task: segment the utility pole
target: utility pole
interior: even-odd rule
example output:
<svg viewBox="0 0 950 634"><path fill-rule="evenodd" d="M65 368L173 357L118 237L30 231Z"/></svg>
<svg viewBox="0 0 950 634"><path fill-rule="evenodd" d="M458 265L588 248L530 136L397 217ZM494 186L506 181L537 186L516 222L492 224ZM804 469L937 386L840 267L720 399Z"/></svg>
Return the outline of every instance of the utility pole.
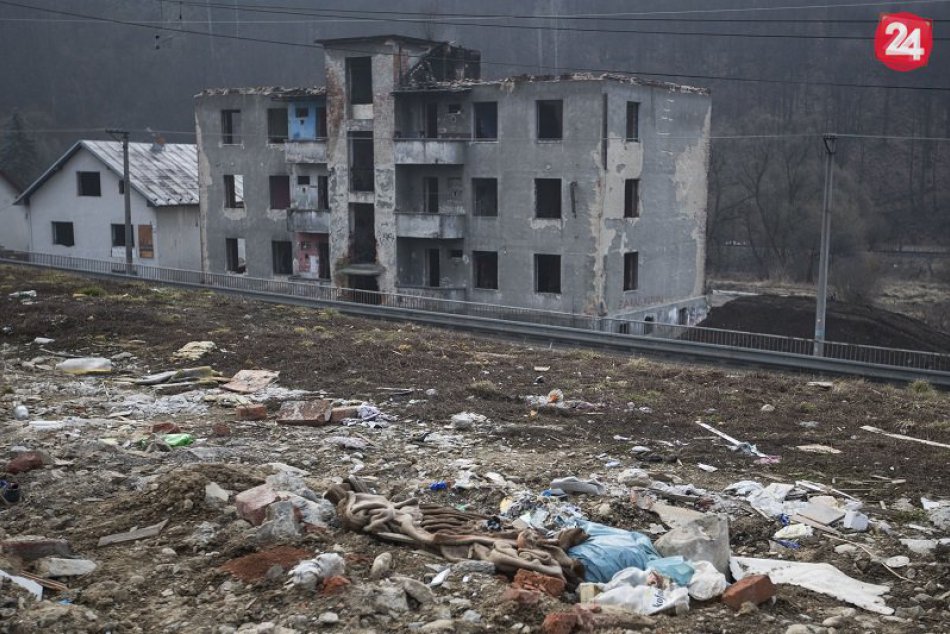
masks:
<svg viewBox="0 0 950 634"><path fill-rule="evenodd" d="M831 211L833 192L833 160L836 149L837 136L833 134L824 134L823 139L826 152L825 180L821 232L820 254L814 341L814 356L823 356L826 331L826 305L830 251Z"/></svg>
<svg viewBox="0 0 950 634"><path fill-rule="evenodd" d="M133 260L133 231L131 213L131 194L130 177L129 154L129 132L126 130L112 129L107 129L106 132L115 137L121 137L123 146L123 181L124 203L125 235L125 249L126 271L127 275L134 275Z"/></svg>

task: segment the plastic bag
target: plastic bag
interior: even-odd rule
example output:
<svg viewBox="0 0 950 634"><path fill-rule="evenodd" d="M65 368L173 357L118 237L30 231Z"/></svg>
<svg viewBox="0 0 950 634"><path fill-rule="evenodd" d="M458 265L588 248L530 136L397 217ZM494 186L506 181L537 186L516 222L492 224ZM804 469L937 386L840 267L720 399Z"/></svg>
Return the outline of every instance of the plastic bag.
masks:
<svg viewBox="0 0 950 634"><path fill-rule="evenodd" d="M333 553L324 553L313 559L303 560L288 573L293 584L309 589L313 589L327 579L333 576L342 576L345 572L345 561L340 555Z"/></svg>
<svg viewBox="0 0 950 634"><path fill-rule="evenodd" d="M709 561L698 561L691 562L695 570L693 576L688 585L688 591L690 596L699 601L706 601L721 595L729 585L724 574L720 573Z"/></svg>
<svg viewBox="0 0 950 634"><path fill-rule="evenodd" d="M113 369L113 365L110 359L98 357L88 357L84 358L76 358L68 359L56 365L56 369L62 372L69 374L81 375L86 374L111 373Z"/></svg>
<svg viewBox="0 0 950 634"><path fill-rule="evenodd" d="M657 586L644 585L633 586L624 584L602 593L594 598L592 602L603 605L614 605L644 615L650 615L666 611L673 611L677 614L681 614L689 610L689 595L686 588L674 586L665 589Z"/></svg>
<svg viewBox="0 0 950 634"><path fill-rule="evenodd" d="M576 521L576 526L585 531L589 536L587 540L568 550L568 555L580 561L585 566L585 581L607 583L618 572L627 568L646 569L651 561L660 559L649 538L642 534L612 527L584 520Z"/></svg>
<svg viewBox="0 0 950 634"><path fill-rule="evenodd" d="M691 562L686 562L682 556L673 556L652 561L649 565L649 570L654 570L665 577L668 577L678 585L683 586L687 586L692 578L695 570Z"/></svg>
<svg viewBox="0 0 950 634"><path fill-rule="evenodd" d="M193 435L186 433L165 434L162 439L169 447L178 447L191 445L194 441Z"/></svg>

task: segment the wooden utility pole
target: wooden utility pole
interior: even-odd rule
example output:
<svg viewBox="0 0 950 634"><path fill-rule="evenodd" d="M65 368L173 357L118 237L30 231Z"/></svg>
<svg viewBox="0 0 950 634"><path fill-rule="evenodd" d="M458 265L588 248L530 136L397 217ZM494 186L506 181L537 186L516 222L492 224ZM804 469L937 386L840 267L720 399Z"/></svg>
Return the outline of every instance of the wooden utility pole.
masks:
<svg viewBox="0 0 950 634"><path fill-rule="evenodd" d="M831 211L833 191L833 159L836 149L837 135L827 134L822 137L826 151L826 160L824 194L821 231L821 239L815 325L814 348L814 356L823 356L826 331L826 305L830 251L830 237Z"/></svg>
<svg viewBox="0 0 950 634"><path fill-rule="evenodd" d="M129 153L129 134L128 130L109 129L105 131L114 136L121 137L123 146L123 181L124 203L125 235L125 249L126 271L127 275L134 275L133 258L133 232L131 212L131 193L130 176Z"/></svg>

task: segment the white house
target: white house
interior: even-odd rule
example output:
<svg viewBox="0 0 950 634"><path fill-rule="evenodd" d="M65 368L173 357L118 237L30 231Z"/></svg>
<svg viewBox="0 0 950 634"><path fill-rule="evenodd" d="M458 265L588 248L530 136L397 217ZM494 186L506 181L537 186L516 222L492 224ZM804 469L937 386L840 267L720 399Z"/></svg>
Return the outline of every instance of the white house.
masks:
<svg viewBox="0 0 950 634"><path fill-rule="evenodd" d="M125 260L125 228L122 143L84 140L76 143L39 178L18 197L15 204L27 205L31 239L30 251L85 258ZM196 270L200 268L200 252L197 159L196 145L188 144L129 143L134 260L142 264Z"/></svg>
<svg viewBox="0 0 950 634"><path fill-rule="evenodd" d="M29 249L29 229L26 208L13 205L19 194L17 186L0 170L0 249L24 251Z"/></svg>

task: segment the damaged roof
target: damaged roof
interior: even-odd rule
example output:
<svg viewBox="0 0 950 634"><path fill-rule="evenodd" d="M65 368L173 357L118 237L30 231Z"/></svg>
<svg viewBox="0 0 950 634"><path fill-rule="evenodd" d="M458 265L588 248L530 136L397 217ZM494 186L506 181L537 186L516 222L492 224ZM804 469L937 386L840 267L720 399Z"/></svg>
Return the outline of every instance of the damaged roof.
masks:
<svg viewBox="0 0 950 634"><path fill-rule="evenodd" d="M629 74L614 72L595 73L591 72L579 72L559 75L521 75L491 80L461 80L446 82L438 82L411 84L398 88L393 92L460 91L469 90L473 87L494 85L499 86L520 83L575 81L608 81L668 90L670 91L706 95L710 94L710 89L654 80L645 79L634 74Z"/></svg>
<svg viewBox="0 0 950 634"><path fill-rule="evenodd" d="M214 88L205 89L195 97L216 96L241 95L252 95L280 97L309 97L322 96L326 94L326 90L324 86L302 87L294 87L265 86L261 87Z"/></svg>
<svg viewBox="0 0 950 634"><path fill-rule="evenodd" d="M382 42L394 40L421 46L430 46L446 43L439 40L433 40L396 34L383 34L379 35L319 39L314 42L323 45L336 45L349 43L366 42Z"/></svg>
<svg viewBox="0 0 950 634"><path fill-rule="evenodd" d="M188 205L197 205L199 201L197 147L193 144L165 144L160 146L152 143L129 143L130 180L132 188L145 198L150 206L158 207ZM111 171L121 178L123 174L123 151L121 142L82 140L76 143L16 199L15 204L20 204L26 200L67 163L69 159L81 149L86 149Z"/></svg>

